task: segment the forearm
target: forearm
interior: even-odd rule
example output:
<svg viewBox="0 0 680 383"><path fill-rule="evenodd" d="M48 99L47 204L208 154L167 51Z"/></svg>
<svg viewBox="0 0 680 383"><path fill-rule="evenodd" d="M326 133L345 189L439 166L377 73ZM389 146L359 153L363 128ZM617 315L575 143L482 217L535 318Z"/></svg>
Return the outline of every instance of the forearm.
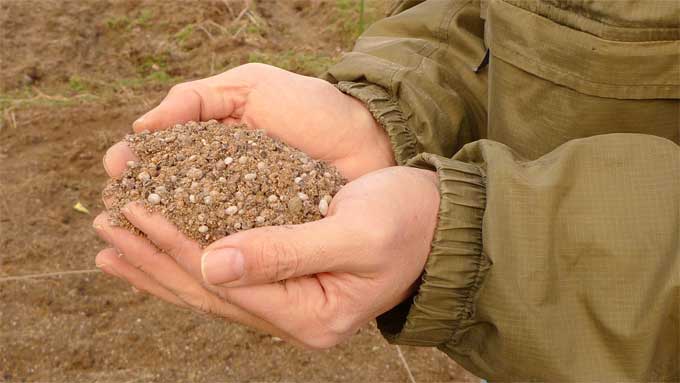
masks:
<svg viewBox="0 0 680 383"><path fill-rule="evenodd" d="M390 340L400 343L438 346L474 373L495 380L530 379L549 380L664 380L678 377L678 316L680 280L680 149L668 140L646 135L617 134L572 141L534 161L524 161L504 145L484 140L468 145L451 160L425 153L410 164L438 169L442 199L437 230L419 292L411 304L384 315L379 324ZM609 355L622 355L614 361Z"/></svg>
<svg viewBox="0 0 680 383"><path fill-rule="evenodd" d="M481 137L486 129L486 74L473 71L484 55L483 22L479 17L479 7L472 2L428 1L414 6L409 2L402 2L400 9L409 9L374 24L358 41L354 49L324 75L325 79L337 85L340 90L362 101L389 134L398 164L403 164L418 153L426 152L450 156L467 143Z"/></svg>

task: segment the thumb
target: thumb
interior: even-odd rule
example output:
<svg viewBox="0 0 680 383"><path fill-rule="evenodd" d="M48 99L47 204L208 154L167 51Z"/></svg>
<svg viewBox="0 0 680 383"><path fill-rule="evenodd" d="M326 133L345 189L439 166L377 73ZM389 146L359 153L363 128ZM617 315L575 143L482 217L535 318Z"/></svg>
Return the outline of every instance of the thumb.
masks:
<svg viewBox="0 0 680 383"><path fill-rule="evenodd" d="M133 131L138 132L146 130L152 131L165 129L173 125L190 121L204 121L212 119L222 120L241 116L234 116L235 112L242 109L246 101L249 87L242 84L223 84L223 79L216 76L211 78L183 83L173 86L167 95L160 104L136 120L133 124Z"/></svg>
<svg viewBox="0 0 680 383"><path fill-rule="evenodd" d="M359 242L347 227L336 215L321 220L299 225L258 228L234 234L215 242L205 249L201 261L201 270L204 281L210 284L225 284L229 287L270 283L297 277L324 272L341 271L350 271L358 265L351 260L358 255L360 250Z"/></svg>

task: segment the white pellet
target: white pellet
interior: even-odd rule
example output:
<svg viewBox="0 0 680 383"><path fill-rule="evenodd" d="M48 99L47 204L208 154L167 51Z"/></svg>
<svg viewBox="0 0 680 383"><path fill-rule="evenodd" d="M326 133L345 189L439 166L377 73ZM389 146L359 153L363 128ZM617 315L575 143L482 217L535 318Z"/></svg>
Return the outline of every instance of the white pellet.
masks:
<svg viewBox="0 0 680 383"><path fill-rule="evenodd" d="M298 198L299 196L300 200L304 201L308 199L309 197L304 193L300 192L299 194L298 192Z"/></svg>
<svg viewBox="0 0 680 383"><path fill-rule="evenodd" d="M149 173L145 172L142 172L138 174L137 178L142 181L144 182L150 180L150 176Z"/></svg>
<svg viewBox="0 0 680 383"><path fill-rule="evenodd" d="M328 213L329 206L327 201L325 199L321 199L318 207L321 214L321 215L325 217Z"/></svg>
<svg viewBox="0 0 680 383"><path fill-rule="evenodd" d="M294 180L295 183L298 184L302 181L302 177L296 177Z"/></svg>
<svg viewBox="0 0 680 383"><path fill-rule="evenodd" d="M267 202L273 203L277 201L278 201L278 197L275 195L271 195L269 196L268 196L267 200L269 201Z"/></svg>
<svg viewBox="0 0 680 383"><path fill-rule="evenodd" d="M213 203L213 197L209 195L207 196L205 196L203 200L204 204L209 205Z"/></svg>
<svg viewBox="0 0 680 383"><path fill-rule="evenodd" d="M152 193L148 195L147 200L150 204L155 205L159 204L161 202L161 198L158 194Z"/></svg>
<svg viewBox="0 0 680 383"><path fill-rule="evenodd" d="M245 164L247 162L248 158L247 156L241 156L238 161L239 161L240 164Z"/></svg>
<svg viewBox="0 0 680 383"><path fill-rule="evenodd" d="M189 196L189 201L192 203L196 203L196 196L192 194L192 195Z"/></svg>
<svg viewBox="0 0 680 383"><path fill-rule="evenodd" d="M126 164L128 168L135 168L136 166L136 162L134 161L127 161Z"/></svg>
<svg viewBox="0 0 680 383"><path fill-rule="evenodd" d="M198 229L199 232L201 233L205 233L210 229L207 226L203 225L201 225Z"/></svg>
<svg viewBox="0 0 680 383"><path fill-rule="evenodd" d="M243 178L247 181L251 181L255 179L256 178L256 174L254 173L247 173L249 174L245 174Z"/></svg>
<svg viewBox="0 0 680 383"><path fill-rule="evenodd" d="M265 219L265 218L261 216L257 216L255 219L256 223L260 224L264 223Z"/></svg>
<svg viewBox="0 0 680 383"><path fill-rule="evenodd" d="M266 164L263 162L258 162L257 167L258 170L264 170L266 168Z"/></svg>
<svg viewBox="0 0 680 383"><path fill-rule="evenodd" d="M239 209L238 208L237 206L229 206L226 210L225 208L225 213L230 216L231 216L237 213Z"/></svg>
<svg viewBox="0 0 680 383"><path fill-rule="evenodd" d="M231 164L234 160L232 157L226 157L223 161L225 165L227 165Z"/></svg>

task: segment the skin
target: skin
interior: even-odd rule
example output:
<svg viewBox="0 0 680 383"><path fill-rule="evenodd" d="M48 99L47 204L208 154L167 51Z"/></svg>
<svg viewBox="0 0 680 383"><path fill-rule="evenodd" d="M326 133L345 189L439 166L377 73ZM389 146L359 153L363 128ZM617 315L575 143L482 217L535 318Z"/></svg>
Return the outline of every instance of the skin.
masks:
<svg viewBox="0 0 680 383"><path fill-rule="evenodd" d="M106 213L100 214L93 223L97 233L112 246L96 255L96 264L105 272L127 281L137 290L149 293L168 302L250 326L308 348L328 348L346 339L368 322L412 295L427 258L436 224L439 200L436 174L430 171L395 166L389 139L363 104L324 81L295 74L262 64L247 64L214 77L175 86L161 104L132 124L135 131L155 130L191 120L217 119L226 123L243 122L304 151L313 157L331 162L350 181L334 198L325 219L300 225L256 228L220 239L204 249L181 233L163 217L149 213L138 203L129 204L123 211L128 220L146 235L147 239L109 225ZM105 154L104 165L111 178L119 176L134 156L125 143L117 143ZM227 261L218 264L207 260L217 254Z"/></svg>

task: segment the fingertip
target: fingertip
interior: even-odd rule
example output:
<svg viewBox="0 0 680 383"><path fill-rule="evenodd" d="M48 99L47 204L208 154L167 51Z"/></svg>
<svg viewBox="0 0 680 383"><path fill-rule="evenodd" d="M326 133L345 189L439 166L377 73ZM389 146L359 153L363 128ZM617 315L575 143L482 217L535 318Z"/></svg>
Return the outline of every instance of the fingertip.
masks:
<svg viewBox="0 0 680 383"><path fill-rule="evenodd" d="M107 267L113 263L117 257L118 253L116 249L112 248L107 248L102 250L96 255L95 259L95 263L96 267L100 268Z"/></svg>
<svg viewBox="0 0 680 383"><path fill-rule="evenodd" d="M118 260L117 259L118 253L116 249L112 248L106 248L98 253L95 258L95 263L96 267L103 271L104 273L120 278L120 274L116 270L114 266Z"/></svg>
<svg viewBox="0 0 680 383"><path fill-rule="evenodd" d="M97 215L93 221L92 227L96 230L101 230L105 228L108 224L108 214L105 212L101 212L101 213Z"/></svg>
<svg viewBox="0 0 680 383"><path fill-rule="evenodd" d="M137 157L125 141L120 141L109 148L103 158L103 165L108 175L114 178L119 177L127 168L129 162L137 161Z"/></svg>
<svg viewBox="0 0 680 383"><path fill-rule="evenodd" d="M149 216L149 212L146 209L141 201L131 201L121 208L121 212L130 222L134 224L133 221L140 217L145 217Z"/></svg>
<svg viewBox="0 0 680 383"><path fill-rule="evenodd" d="M143 115L133 122L132 125L133 131L137 132L138 133L145 130L148 130L147 125L147 116L149 113L148 111L147 113Z"/></svg>

